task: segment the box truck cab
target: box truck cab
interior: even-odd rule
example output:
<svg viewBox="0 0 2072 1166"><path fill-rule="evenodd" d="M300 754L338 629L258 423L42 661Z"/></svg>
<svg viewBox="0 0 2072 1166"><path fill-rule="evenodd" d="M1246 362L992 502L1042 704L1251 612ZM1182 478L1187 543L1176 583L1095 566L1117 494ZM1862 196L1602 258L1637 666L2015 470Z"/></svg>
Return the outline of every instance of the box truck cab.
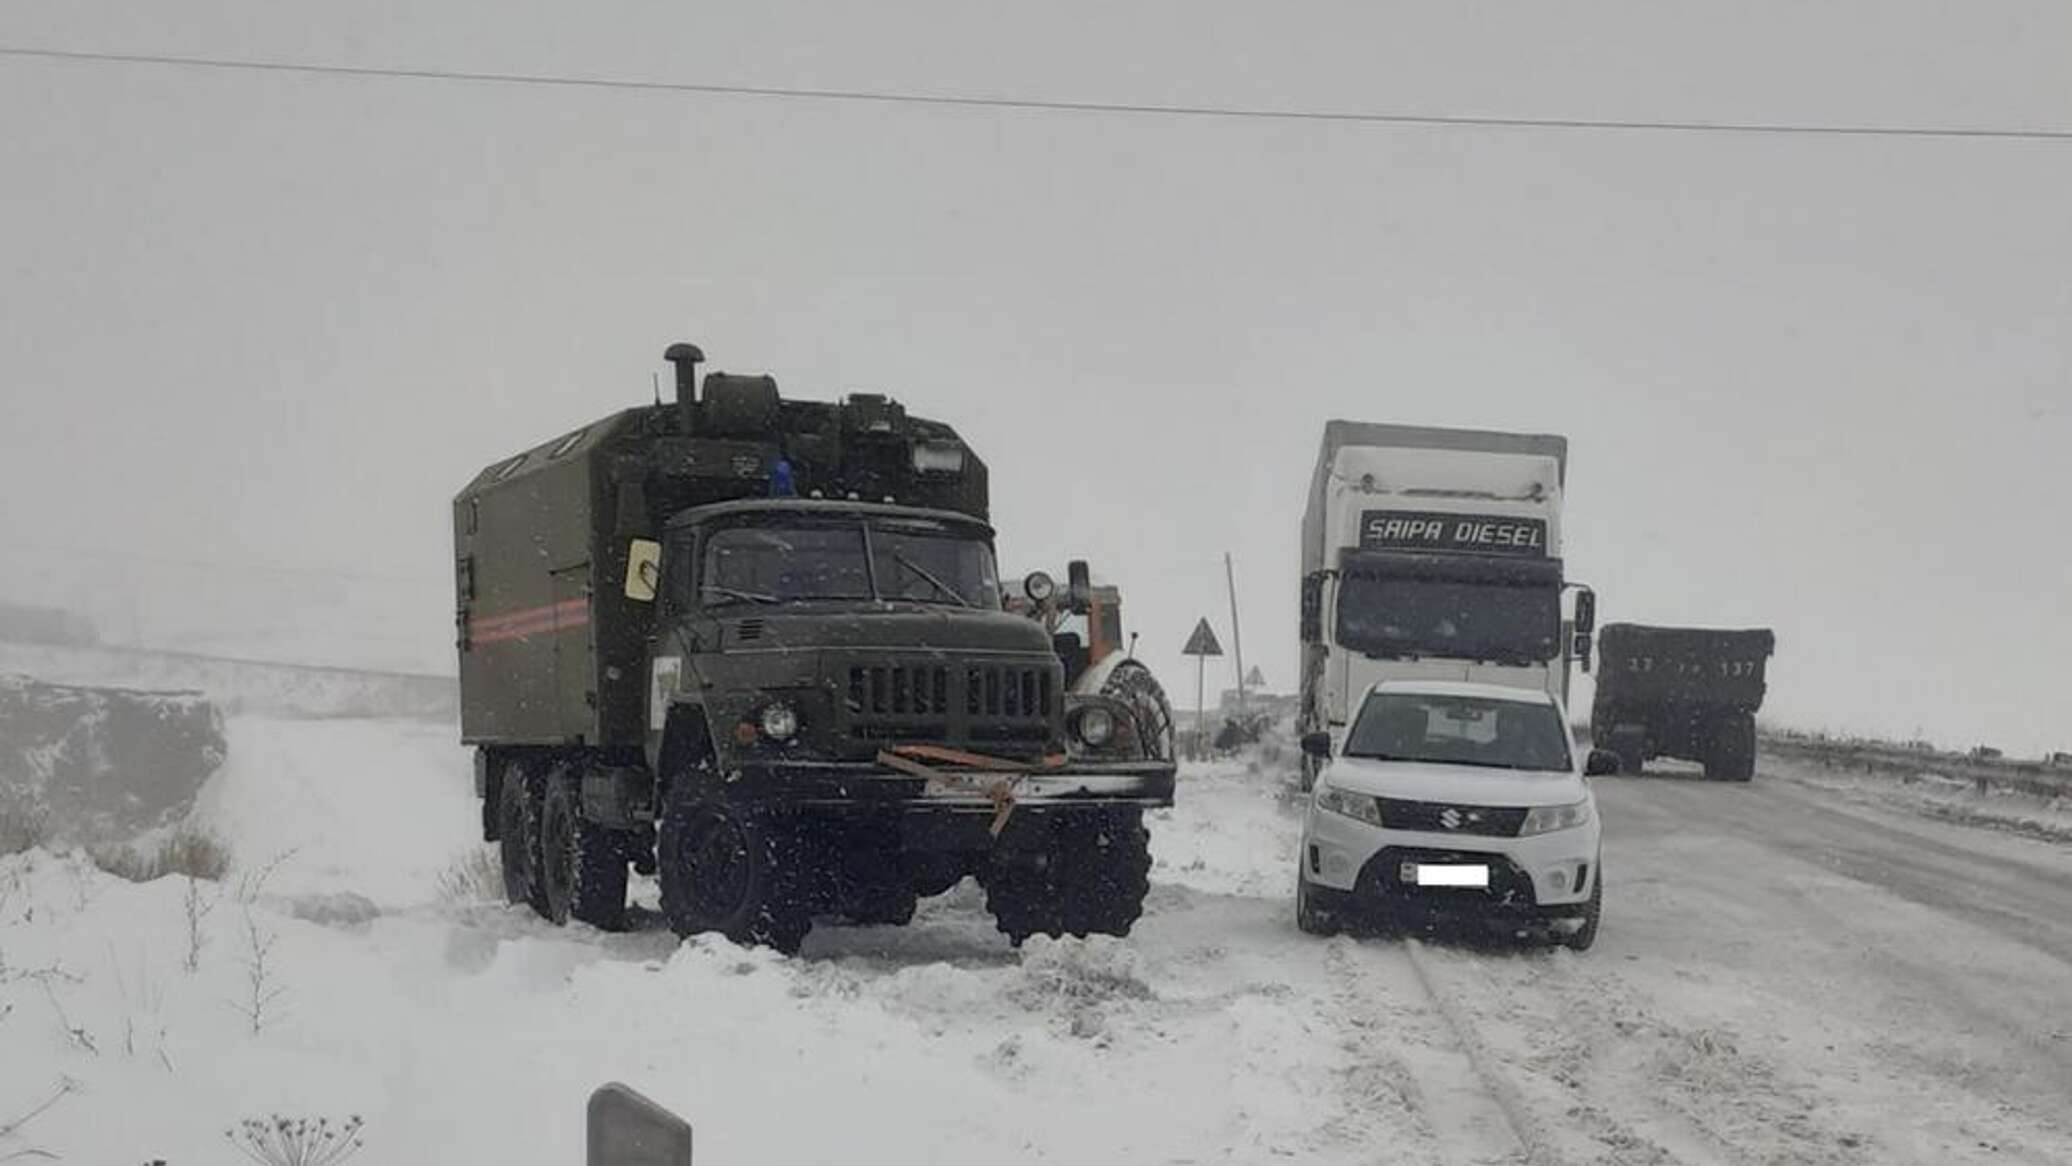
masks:
<svg viewBox="0 0 2072 1166"><path fill-rule="evenodd" d="M1359 697L1383 680L1429 680L1495 684L1542 691L1566 704L1572 660L1586 667L1595 596L1565 579L1560 543L1567 440L1560 436L1386 425L1335 420L1327 423L1302 527L1300 729L1342 735ZM1314 779L1314 765L1305 763L1304 788Z"/></svg>

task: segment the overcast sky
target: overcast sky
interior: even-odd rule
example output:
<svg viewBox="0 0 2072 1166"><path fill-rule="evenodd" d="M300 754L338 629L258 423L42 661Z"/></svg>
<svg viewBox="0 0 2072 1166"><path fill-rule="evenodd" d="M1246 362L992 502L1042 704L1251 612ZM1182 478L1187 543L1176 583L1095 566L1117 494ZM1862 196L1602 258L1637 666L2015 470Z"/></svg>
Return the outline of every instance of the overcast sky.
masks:
<svg viewBox="0 0 2072 1166"><path fill-rule="evenodd" d="M1432 128L982 110L244 73L0 58L0 544L0 587L34 573L246 594L214 614L304 627L297 652L365 663L451 665L448 499L480 463L644 398L668 341L697 340L720 369L769 372L798 397L878 389L958 426L991 465L1003 561L1017 570L1082 555L1126 590L1126 617L1183 705L1194 685L1176 650L1199 615L1228 632L1221 553L1235 553L1247 659L1281 687L1294 679L1298 517L1325 418L1558 431L1570 436L1569 573L1598 587L1604 619L1776 627L1770 713L1788 724L2072 749L2072 143ZM2065 128L2072 123L2072 7L2061 3L1383 3L871 4L219 3L11 4L0 10L0 45L1077 100L1555 117ZM54 553L51 547L372 576L232 575Z"/></svg>

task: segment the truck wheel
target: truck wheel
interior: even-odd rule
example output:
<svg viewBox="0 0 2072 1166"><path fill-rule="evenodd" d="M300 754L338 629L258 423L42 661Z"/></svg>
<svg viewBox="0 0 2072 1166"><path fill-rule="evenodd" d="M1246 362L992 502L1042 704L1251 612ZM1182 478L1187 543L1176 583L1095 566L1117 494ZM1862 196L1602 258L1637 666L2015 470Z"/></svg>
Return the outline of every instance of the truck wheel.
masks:
<svg viewBox="0 0 2072 1166"><path fill-rule="evenodd" d="M918 897L912 889L901 887L878 887L856 895L843 904L843 916L851 923L862 926L880 925L903 926L910 923L917 909Z"/></svg>
<svg viewBox="0 0 2072 1166"><path fill-rule="evenodd" d="M541 914L546 915L544 894L535 875L539 866L540 844L539 822L540 782L522 762L512 761L505 764L499 783L498 810L499 853L503 884L507 901L513 905L528 905Z"/></svg>
<svg viewBox="0 0 2072 1166"><path fill-rule="evenodd" d="M619 835L580 816L580 770L565 766L550 776L542 809L538 877L547 906L545 915L558 924L573 918L605 930L615 930L622 925L629 870Z"/></svg>
<svg viewBox="0 0 2072 1166"><path fill-rule="evenodd" d="M1058 834L1053 876L1063 898L1062 927L1071 935L1105 934L1125 937L1141 914L1149 889L1150 854L1148 832L1143 825L1141 811L1131 811L1086 821L1066 821Z"/></svg>
<svg viewBox="0 0 2072 1166"><path fill-rule="evenodd" d="M1008 856L998 855L984 869L982 880L986 894L986 908L995 919L997 928L1017 947L1033 934L1057 936L1063 934L1062 901L1051 875L1055 855L1048 849L1033 853Z"/></svg>
<svg viewBox="0 0 2072 1166"><path fill-rule="evenodd" d="M850 852L844 856L838 875L834 898L844 918L857 925L904 925L911 921L917 907L918 895L908 882L898 854L866 850Z"/></svg>
<svg viewBox="0 0 2072 1166"><path fill-rule="evenodd" d="M1560 943L1577 952L1587 951L1593 946L1598 932L1602 908L1603 871L1601 861L1591 877L1595 880L1590 899L1586 905L1583 924L1577 931L1560 939Z"/></svg>
<svg viewBox="0 0 2072 1166"><path fill-rule="evenodd" d="M1715 725L1712 732L1705 768L1707 779L1745 782L1752 779L1756 752L1756 734L1753 716L1743 715L1729 718Z"/></svg>
<svg viewBox="0 0 2072 1166"><path fill-rule="evenodd" d="M715 931L738 943L764 945L789 954L797 951L810 927L810 915L797 890L796 854L781 820L717 802L697 800L691 781L679 781L664 815L657 846L662 910L679 937Z"/></svg>

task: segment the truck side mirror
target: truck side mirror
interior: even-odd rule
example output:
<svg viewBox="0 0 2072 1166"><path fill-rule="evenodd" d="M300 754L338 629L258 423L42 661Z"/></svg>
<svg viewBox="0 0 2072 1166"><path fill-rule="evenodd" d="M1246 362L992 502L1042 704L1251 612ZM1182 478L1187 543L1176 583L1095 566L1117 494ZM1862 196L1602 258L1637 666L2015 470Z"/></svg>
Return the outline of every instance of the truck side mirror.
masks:
<svg viewBox="0 0 2072 1166"><path fill-rule="evenodd" d="M1586 636L1595 630L1595 598L1594 591L1587 587L1578 589L1575 600L1574 627L1576 632Z"/></svg>
<svg viewBox="0 0 2072 1166"><path fill-rule="evenodd" d="M590 1096L587 1107L586 1166L692 1166L692 1128L680 1117L623 1084L613 1082L600 1087Z"/></svg>
<svg viewBox="0 0 2072 1166"><path fill-rule="evenodd" d="M634 539L629 543L624 591L626 598L640 602L651 602L656 598L659 584L661 548L657 541L646 539Z"/></svg>
<svg viewBox="0 0 2072 1166"><path fill-rule="evenodd" d="M1069 610L1075 614L1085 614L1091 609L1092 595L1089 564L1083 560L1074 560L1068 563L1068 590L1067 597Z"/></svg>
<svg viewBox="0 0 2072 1166"><path fill-rule="evenodd" d="M1585 776L1603 776L1614 775L1619 772L1620 764L1618 755L1608 750L1591 749L1586 758L1584 772Z"/></svg>
<svg viewBox="0 0 2072 1166"><path fill-rule="evenodd" d="M1592 637L1588 632L1577 631L1573 638L1571 654L1578 660L1581 671L1587 674L1591 671L1592 657Z"/></svg>
<svg viewBox="0 0 2072 1166"><path fill-rule="evenodd" d="M1301 749L1307 755L1321 759L1328 759L1331 754L1331 740L1329 732L1319 731L1304 734L1301 739Z"/></svg>

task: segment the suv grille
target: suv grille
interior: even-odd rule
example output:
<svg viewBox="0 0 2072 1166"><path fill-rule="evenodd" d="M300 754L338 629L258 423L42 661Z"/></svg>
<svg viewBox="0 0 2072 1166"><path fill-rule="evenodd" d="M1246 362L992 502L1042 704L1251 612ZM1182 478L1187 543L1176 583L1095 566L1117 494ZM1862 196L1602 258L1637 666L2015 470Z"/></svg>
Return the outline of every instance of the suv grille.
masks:
<svg viewBox="0 0 2072 1166"><path fill-rule="evenodd" d="M1390 829L1502 837L1515 837L1528 812L1526 808L1502 808L1384 798L1378 798L1383 824Z"/></svg>
<svg viewBox="0 0 2072 1166"><path fill-rule="evenodd" d="M1048 661L1019 663L878 663L850 665L843 697L843 716L850 738L881 743L905 742L1039 749L1050 741L1059 713L1059 666Z"/></svg>

